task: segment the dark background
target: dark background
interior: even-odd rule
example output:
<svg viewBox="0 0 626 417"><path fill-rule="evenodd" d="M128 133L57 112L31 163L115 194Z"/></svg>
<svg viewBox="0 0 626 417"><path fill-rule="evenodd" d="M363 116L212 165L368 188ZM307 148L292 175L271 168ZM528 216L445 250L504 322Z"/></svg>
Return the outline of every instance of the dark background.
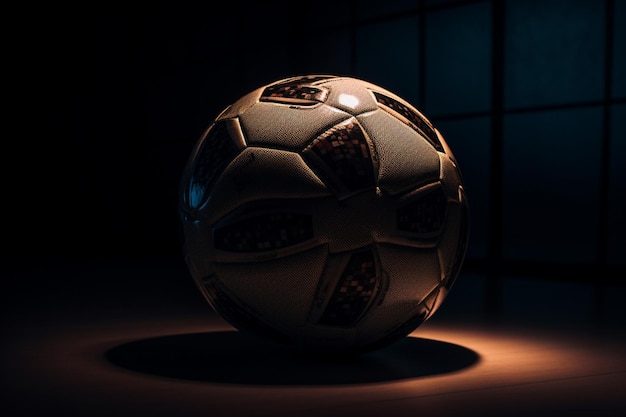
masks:
<svg viewBox="0 0 626 417"><path fill-rule="evenodd" d="M296 7L287 2L220 4L220 10L153 7L126 13L100 9L22 10L1 15L3 76L4 264L9 273L3 284L6 299L16 286L43 300L58 291L92 298L104 286L120 293L126 288L147 288L157 279L172 279L167 273L103 274L102 279L87 283L67 269L86 265L106 272L123 265L158 265L184 270L177 208L179 177L193 145L220 110L251 90L283 77L312 73L336 74L363 78L399 94L424 112L446 137L460 164L470 201L471 237L465 265L458 282L465 303L492 315L519 310L523 316L547 304L551 315L588 320L611 320L625 317L620 298L626 285L626 127L626 2L622 0L394 1L335 1L305 2ZM192 291L191 279L183 275L182 291Z"/></svg>

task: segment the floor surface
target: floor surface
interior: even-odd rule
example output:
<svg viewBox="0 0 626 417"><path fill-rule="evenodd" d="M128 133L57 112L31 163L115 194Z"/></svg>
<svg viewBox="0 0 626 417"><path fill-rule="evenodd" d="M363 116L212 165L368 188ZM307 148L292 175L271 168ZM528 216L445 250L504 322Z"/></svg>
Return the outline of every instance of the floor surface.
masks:
<svg viewBox="0 0 626 417"><path fill-rule="evenodd" d="M43 269L12 274L17 283L5 287L3 314L1 415L6 416L60 415L69 416L316 416L524 416L528 415L581 416L626 416L626 337L619 318L610 326L518 320L519 316L492 318L469 311L465 314L437 314L404 339L384 349L348 360L303 357L240 334L214 313L186 280L185 272L176 266L142 265L97 268L92 265L80 265L51 270ZM458 296L445 301L459 307L468 284L460 284ZM138 275L155 278L153 287L144 286L149 280L124 278Z"/></svg>

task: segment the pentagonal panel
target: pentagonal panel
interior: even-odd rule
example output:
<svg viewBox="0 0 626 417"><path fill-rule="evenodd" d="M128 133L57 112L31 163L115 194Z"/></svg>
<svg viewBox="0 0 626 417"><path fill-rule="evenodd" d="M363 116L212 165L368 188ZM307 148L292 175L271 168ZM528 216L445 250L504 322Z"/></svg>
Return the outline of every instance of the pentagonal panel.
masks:
<svg viewBox="0 0 626 417"><path fill-rule="evenodd" d="M429 121L418 111L405 103L390 96L379 92L374 92L376 99L381 106L381 108L391 113L407 124L413 129L428 140L435 149L441 152L445 151L435 130Z"/></svg>
<svg viewBox="0 0 626 417"><path fill-rule="evenodd" d="M380 110L356 117L370 137L376 148L378 156L379 170L378 186L383 190L392 194L397 194L438 179L440 162L437 151L421 136L408 126L390 114Z"/></svg>
<svg viewBox="0 0 626 417"><path fill-rule="evenodd" d="M381 272L378 267L374 250L370 248L347 255L347 263L342 266L342 271L318 323L329 326L354 326L366 312L381 286Z"/></svg>
<svg viewBox="0 0 626 417"><path fill-rule="evenodd" d="M397 230L418 239L423 236L425 239L430 238L439 234L444 224L448 203L448 199L439 183L429 187L425 187L423 191L417 193L411 198L406 200L397 208L396 223Z"/></svg>
<svg viewBox="0 0 626 417"><path fill-rule="evenodd" d="M316 104L325 102L329 93L328 89L315 85L316 82L327 79L332 76L308 76L294 77L290 79L286 79L268 86L264 90L259 100L264 101L286 104L295 104L303 106L311 106Z"/></svg>
<svg viewBox="0 0 626 417"><path fill-rule="evenodd" d="M235 263L214 263L214 273L228 289L238 296L239 300L259 315L265 321L279 323L289 326L299 326L304 324L308 316L310 308L313 302L320 276L325 266L327 254L325 247L321 246L287 257L259 262L239 264Z"/></svg>
<svg viewBox="0 0 626 417"><path fill-rule="evenodd" d="M241 150L245 146L238 135L233 135L234 128L228 127L237 121L227 121L217 122L210 126L198 143L194 152L191 157L191 168L187 176L183 191L183 203L189 210L197 210L207 203L214 182L230 162Z"/></svg>
<svg viewBox="0 0 626 417"><path fill-rule="evenodd" d="M337 124L342 120L349 118L348 114L333 107L322 104L310 107L294 106L279 104L272 102L260 102L250 108L240 116L241 125L248 144L254 146L272 146L280 149L301 150L320 133Z"/></svg>
<svg viewBox="0 0 626 417"><path fill-rule="evenodd" d="M204 211L206 216L214 221L220 218L232 210L251 201L287 198L306 198L330 195L326 187L296 153L282 150L252 147L248 147L237 156L224 171L220 178L219 182L215 184Z"/></svg>
<svg viewBox="0 0 626 417"><path fill-rule="evenodd" d="M373 190L376 185L376 174L375 158L376 152L364 133L360 125L353 119L349 119L325 131L311 142L303 152L303 157L312 168L337 195L341 199L353 194L367 190Z"/></svg>
<svg viewBox="0 0 626 417"><path fill-rule="evenodd" d="M220 250L235 252L258 252L279 250L299 244L314 238L314 232L311 214L292 211L288 206L277 211L253 214L246 217L234 217L231 221L219 222L213 229L215 247Z"/></svg>

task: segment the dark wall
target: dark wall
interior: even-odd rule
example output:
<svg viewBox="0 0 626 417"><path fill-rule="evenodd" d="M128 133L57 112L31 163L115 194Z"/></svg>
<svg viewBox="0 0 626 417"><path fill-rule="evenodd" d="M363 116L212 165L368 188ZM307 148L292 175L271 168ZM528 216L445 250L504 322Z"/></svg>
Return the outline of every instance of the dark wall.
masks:
<svg viewBox="0 0 626 417"><path fill-rule="evenodd" d="M133 15L105 15L97 14L52 16L24 14L3 17L5 49L10 75L6 78L10 93L10 127L7 180L9 188L6 201L10 211L9 222L16 228L10 241L17 256L35 262L40 258L84 259L179 257L180 246L177 201L178 182L184 164L193 144L221 109L248 91L281 76L291 73L289 51L285 44L291 31L285 25L287 11L276 7L243 10L239 8L217 14L175 10Z"/></svg>
<svg viewBox="0 0 626 417"><path fill-rule="evenodd" d="M328 73L360 77L390 89L422 109L447 138L461 165L471 203L472 232L467 265L474 269L538 267L551 272L566 267L571 271L602 267L614 274L623 271L626 254L626 192L623 159L626 155L626 132L622 123L626 115L625 1L621 0L595 1L416 1L311 2L307 9L291 10L276 1L253 6L229 5L219 11L150 9L136 14L89 13L48 15L23 12L1 17L6 104L5 201L9 262L19 265L50 259L69 261L120 259L181 259L177 205L179 177L193 144L221 109L252 89L286 76L308 73Z"/></svg>

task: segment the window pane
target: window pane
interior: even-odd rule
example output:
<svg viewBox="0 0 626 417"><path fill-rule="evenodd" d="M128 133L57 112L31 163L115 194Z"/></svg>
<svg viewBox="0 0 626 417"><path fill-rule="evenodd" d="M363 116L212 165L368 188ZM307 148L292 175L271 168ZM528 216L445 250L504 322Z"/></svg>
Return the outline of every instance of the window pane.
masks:
<svg viewBox="0 0 626 417"><path fill-rule="evenodd" d="M593 323L594 317L592 313L594 309L595 297L594 291L590 291L590 286L586 283L569 283L565 286L563 282L552 282L544 279L539 286L535 279L519 278L511 278L503 280L503 314L512 319L527 320L537 320L537 323L558 325L564 322L577 323L581 325L588 325Z"/></svg>
<svg viewBox="0 0 626 417"><path fill-rule="evenodd" d="M604 27L604 2L585 0L566 1L562 0L545 1L541 0L509 0L506 4L506 22L508 26L505 41L505 104L508 108L541 105L558 104L579 101L598 100L603 98L603 83L605 46Z"/></svg>
<svg viewBox="0 0 626 417"><path fill-rule="evenodd" d="M389 90L397 94L414 105L418 104L418 22L417 18L412 17L368 25L357 30L356 55L356 71L359 77Z"/></svg>
<svg viewBox="0 0 626 417"><path fill-rule="evenodd" d="M626 125L624 122L626 119L626 104L613 106L611 116L612 123L611 130L609 193L609 205L608 256L609 263L625 265L626 261L626 168L624 162L626 159Z"/></svg>
<svg viewBox="0 0 626 417"><path fill-rule="evenodd" d="M355 2L355 14L357 19L377 18L407 11L415 11L419 3L419 0L395 0L391 1L369 0L360 0L359 2Z"/></svg>
<svg viewBox="0 0 626 417"><path fill-rule="evenodd" d="M504 126L504 174L503 178L504 230L504 255L509 258L561 262L594 262L597 258L599 185L600 181L602 114L602 107L506 115Z"/></svg>
<svg viewBox="0 0 626 417"><path fill-rule="evenodd" d="M425 110L433 115L463 112L485 111L489 109L491 97L491 16L489 3L481 3L432 12L426 14L426 47L425 70L426 74L425 93Z"/></svg>
<svg viewBox="0 0 626 417"><path fill-rule="evenodd" d="M457 160L463 176L464 184L470 206L470 240L467 252L467 258L485 258L487 254L488 240L489 171L490 139L489 128L490 124L488 118L473 118L469 119L435 122L436 126L448 143Z"/></svg>
<svg viewBox="0 0 626 417"><path fill-rule="evenodd" d="M614 19L613 70L612 74L613 78L612 83L613 83L612 96L615 98L626 98L626 77L623 75L626 74L626 1L622 0L615 2Z"/></svg>

